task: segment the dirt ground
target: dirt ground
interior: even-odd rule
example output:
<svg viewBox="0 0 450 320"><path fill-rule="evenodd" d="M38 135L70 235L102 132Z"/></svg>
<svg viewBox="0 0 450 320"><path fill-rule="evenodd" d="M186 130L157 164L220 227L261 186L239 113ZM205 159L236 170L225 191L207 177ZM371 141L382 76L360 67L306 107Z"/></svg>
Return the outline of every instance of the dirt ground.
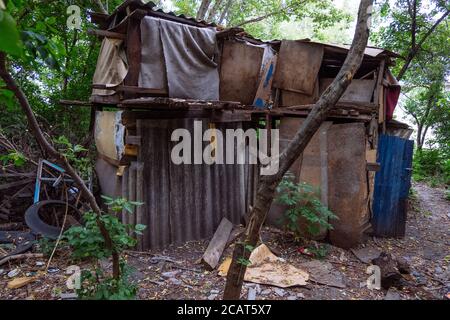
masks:
<svg viewBox="0 0 450 320"><path fill-rule="evenodd" d="M404 287L400 289L380 290L368 289L366 283L368 276L366 272L368 264L362 262L350 251L328 245L328 253L323 260L314 259L299 252L298 247L282 233L274 229L264 228L262 235L263 242L278 256L295 266L307 270L314 279L305 286L282 289L271 286L245 283L241 298L247 299L249 288L254 287L257 300L274 299L300 300L323 299L353 300L358 299L448 299L450 290L450 202L444 198L445 190L431 188L423 184L413 184L418 198L413 201L408 216L406 235L404 239L391 239L371 238L360 248L370 248L389 253L407 261L411 269L410 274L404 276ZM127 257L129 263L134 267L133 280L139 285L138 299L221 299L225 283L225 279L217 274L217 270L207 271L199 261L208 244L208 240L189 242L179 246L171 246L164 250L142 253L128 252ZM43 268L44 259L34 259L0 266L0 299L61 299L61 294L73 292L67 289L66 284L67 276L65 270L70 263L67 258L69 252L59 252L58 256L53 260L51 273L41 276L35 281L20 289L8 289L6 284L14 278L7 275L11 270L18 269L16 277L34 275ZM232 255L232 247L228 247L220 260Z"/></svg>

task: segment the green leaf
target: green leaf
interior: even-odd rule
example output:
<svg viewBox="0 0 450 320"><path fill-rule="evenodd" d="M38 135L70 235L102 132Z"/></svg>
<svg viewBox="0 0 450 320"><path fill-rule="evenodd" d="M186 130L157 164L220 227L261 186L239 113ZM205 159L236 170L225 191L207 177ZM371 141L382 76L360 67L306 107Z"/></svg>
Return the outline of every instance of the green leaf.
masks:
<svg viewBox="0 0 450 320"><path fill-rule="evenodd" d="M14 56L21 56L23 51L23 46L20 37L20 35L17 29L16 24L14 20L10 14L6 11L0 10L0 51L3 51Z"/></svg>
<svg viewBox="0 0 450 320"><path fill-rule="evenodd" d="M135 227L135 231L142 231L146 229L146 225L140 224L136 224Z"/></svg>

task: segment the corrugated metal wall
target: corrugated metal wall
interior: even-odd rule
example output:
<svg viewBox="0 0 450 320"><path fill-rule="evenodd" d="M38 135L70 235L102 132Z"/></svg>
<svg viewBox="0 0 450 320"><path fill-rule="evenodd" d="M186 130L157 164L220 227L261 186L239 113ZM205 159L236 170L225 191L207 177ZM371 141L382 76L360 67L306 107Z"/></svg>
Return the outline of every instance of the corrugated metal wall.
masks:
<svg viewBox="0 0 450 320"><path fill-rule="evenodd" d="M178 143L170 140L173 129L178 128L187 128L193 137L193 119L173 120L146 120L137 120L138 135L142 136L137 162L133 162L125 171L122 177L122 196L132 200L143 201L144 205L133 216L123 212L123 218L126 223L142 223L147 225L144 235L139 238L138 249L143 250L164 247L172 243L182 243L189 240L202 239L213 235L222 218L226 217L235 224L239 224L249 205L253 203L257 182L258 170L256 165L199 164L195 165L176 165L171 162L170 155L173 146ZM225 138L225 129L242 127L241 123L215 124L217 130L221 130ZM208 128L208 122L203 119L203 129Z"/></svg>
<svg viewBox="0 0 450 320"><path fill-rule="evenodd" d="M376 173L373 209L374 214L372 223L374 227L375 235L389 237L403 237L405 233L407 209L407 199L410 187L411 171L413 149L414 141L403 139L398 137L386 135L382 135L379 140L378 155L378 161L381 166L381 170Z"/></svg>

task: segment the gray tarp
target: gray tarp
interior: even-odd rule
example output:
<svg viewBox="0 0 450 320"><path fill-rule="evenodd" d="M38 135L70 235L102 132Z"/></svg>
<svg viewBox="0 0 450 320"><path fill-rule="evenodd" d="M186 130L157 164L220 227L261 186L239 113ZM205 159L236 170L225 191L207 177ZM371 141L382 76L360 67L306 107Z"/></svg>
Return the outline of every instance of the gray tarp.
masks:
<svg viewBox="0 0 450 320"><path fill-rule="evenodd" d="M199 28L151 17L145 17L141 23L142 58L139 85L143 87L160 89L168 87L169 97L206 100L219 100L219 81L218 66L214 59L217 47L216 32L214 28Z"/></svg>

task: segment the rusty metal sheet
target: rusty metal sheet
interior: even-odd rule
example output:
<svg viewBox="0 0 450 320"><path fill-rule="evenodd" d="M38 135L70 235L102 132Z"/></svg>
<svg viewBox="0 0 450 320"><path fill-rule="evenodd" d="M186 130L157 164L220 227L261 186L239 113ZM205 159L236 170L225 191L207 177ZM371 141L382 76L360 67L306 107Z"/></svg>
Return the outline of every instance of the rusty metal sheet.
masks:
<svg viewBox="0 0 450 320"><path fill-rule="evenodd" d="M225 41L223 47L221 60L220 83L220 100L231 101L238 101L247 105L252 105L255 97L259 81L261 66L264 52L264 48L248 44L244 42Z"/></svg>
<svg viewBox="0 0 450 320"><path fill-rule="evenodd" d="M313 95L315 83L322 63L323 53L324 51L323 46L318 44L286 40L282 42L279 54L278 62L273 83L274 87L290 91L301 93L308 95Z"/></svg>
<svg viewBox="0 0 450 320"><path fill-rule="evenodd" d="M138 247L144 249L163 248L170 244L207 238L213 235L222 218L225 217L235 224L239 224L252 202L253 195L256 189L255 176L259 173L254 169L255 165L230 165L222 164L208 165L204 164L176 165L169 159L172 148L177 142L170 141L172 130L176 128L185 128L193 134L193 119L154 120L146 119L139 119L136 125L141 141L138 161L143 163L143 208L144 216L143 223L147 225L143 240L143 244ZM242 127L242 123L222 123L216 125L216 129L222 131L225 137L225 129ZM208 128L209 122L204 118L202 128Z"/></svg>
<svg viewBox="0 0 450 320"><path fill-rule="evenodd" d="M345 248L351 248L362 242L364 235L364 231L367 227L369 222L368 199L368 191L366 169L366 145L365 128L364 124L358 123L350 123L333 125L329 131L328 147L328 159L329 167L328 171L329 183L329 209L338 216L339 220L332 221L334 229L330 231L330 238L333 244Z"/></svg>

